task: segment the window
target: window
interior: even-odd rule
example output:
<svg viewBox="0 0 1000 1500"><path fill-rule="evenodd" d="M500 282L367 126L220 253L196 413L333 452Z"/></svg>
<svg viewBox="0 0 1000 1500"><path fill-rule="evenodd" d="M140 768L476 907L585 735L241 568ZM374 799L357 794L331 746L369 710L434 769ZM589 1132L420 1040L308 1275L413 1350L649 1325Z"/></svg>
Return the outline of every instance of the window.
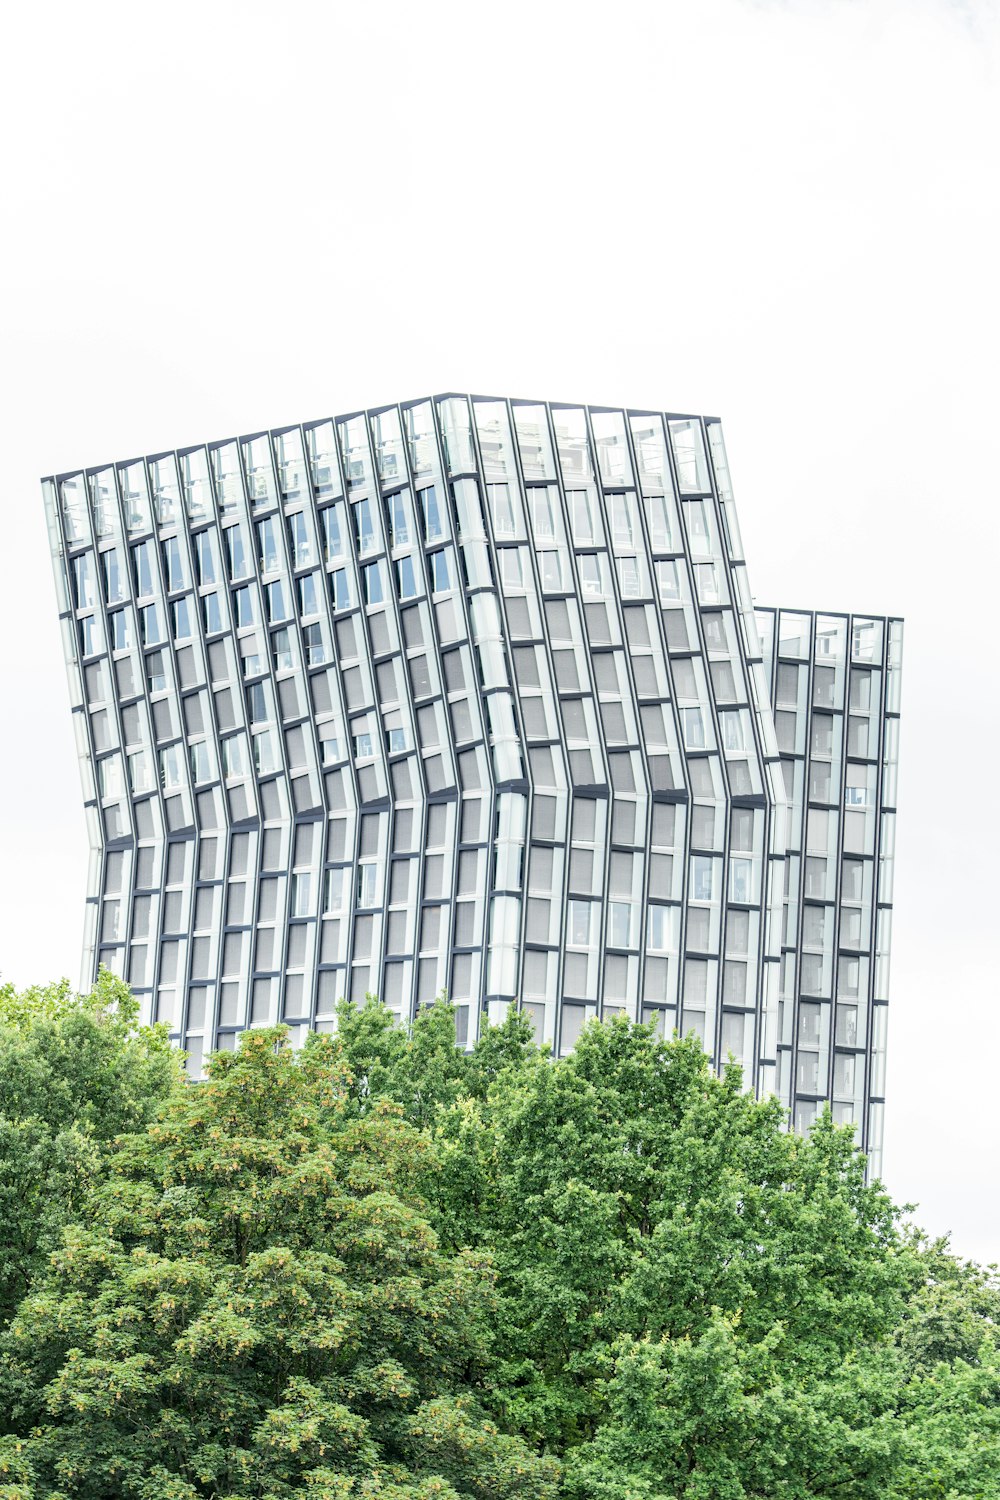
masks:
<svg viewBox="0 0 1000 1500"><path fill-rule="evenodd" d="M431 569L432 591L436 594L447 592L453 588L452 571L449 560L450 549L443 549L429 555Z"/></svg>
<svg viewBox="0 0 1000 1500"><path fill-rule="evenodd" d="M285 585L282 579L265 585L268 622L277 623L291 618L291 611Z"/></svg>
<svg viewBox="0 0 1000 1500"><path fill-rule="evenodd" d="M137 544L133 549L133 565L135 580L136 597L151 596L154 591L154 573L152 555L152 543L147 541Z"/></svg>
<svg viewBox="0 0 1000 1500"><path fill-rule="evenodd" d="M324 560L329 562L343 555L343 534L341 524L341 516L342 506L338 504L326 507L319 512L322 526Z"/></svg>
<svg viewBox="0 0 1000 1500"><path fill-rule="evenodd" d="M132 642L132 636L130 614L128 610L122 609L116 611L109 615L109 628L112 651L120 651L130 649Z"/></svg>
<svg viewBox="0 0 1000 1500"><path fill-rule="evenodd" d="M294 568L297 569L309 565L314 561L313 550L305 516L302 512L298 512L288 518L287 523L289 544Z"/></svg>
<svg viewBox="0 0 1000 1500"><path fill-rule="evenodd" d="M102 564L104 577L106 603L110 605L123 601L126 597L125 579L121 565L120 553L117 548L113 548L102 554Z"/></svg>
<svg viewBox="0 0 1000 1500"><path fill-rule="evenodd" d="M367 499L357 502L354 508L354 523L359 555L363 556L378 548L379 540L375 529L374 518L371 502Z"/></svg>
<svg viewBox="0 0 1000 1500"><path fill-rule="evenodd" d="M255 615L252 591L248 585L235 590L233 597L237 629L252 626L255 622Z"/></svg>
<svg viewBox="0 0 1000 1500"><path fill-rule="evenodd" d="M267 700L263 683L254 683L246 689L249 722L254 725L267 722L270 716L268 711Z"/></svg>
<svg viewBox="0 0 1000 1500"><path fill-rule="evenodd" d="M533 488L528 491L532 530L536 542L556 539L552 492L547 488Z"/></svg>
<svg viewBox="0 0 1000 1500"><path fill-rule="evenodd" d="M326 651L321 624L314 623L303 627L303 640L307 665L312 666L320 665L326 661Z"/></svg>
<svg viewBox="0 0 1000 1500"><path fill-rule="evenodd" d="M395 493L388 498L386 504L390 543L393 548L410 544L411 534L409 514L409 492L404 490Z"/></svg>
<svg viewBox="0 0 1000 1500"><path fill-rule="evenodd" d="M795 664L780 663L777 672L776 699L778 704L794 708L798 702L798 686L799 668Z"/></svg>
<svg viewBox="0 0 1000 1500"><path fill-rule="evenodd" d="M730 860L730 885L729 900L735 903L748 904L753 900L752 886L753 864L752 859L734 856Z"/></svg>
<svg viewBox="0 0 1000 1500"><path fill-rule="evenodd" d="M542 592L551 593L565 592L564 571L564 563L562 551L548 550L538 553L541 576Z"/></svg>
<svg viewBox="0 0 1000 1500"><path fill-rule="evenodd" d="M705 725L701 708L686 708L681 710L681 714L685 747L690 750L706 749Z"/></svg>
<svg viewBox="0 0 1000 1500"><path fill-rule="evenodd" d="M666 560L656 562L657 583L660 599L666 601L677 601L681 599L681 585L677 562L673 560Z"/></svg>
<svg viewBox="0 0 1000 1500"><path fill-rule="evenodd" d="M279 672L291 670L293 666L293 658L290 634L287 628L282 628L273 632L271 639L275 672Z"/></svg>
<svg viewBox="0 0 1000 1500"><path fill-rule="evenodd" d="M403 600L415 597L418 592L417 581L413 557L406 556L398 560L395 565L398 595Z"/></svg>
<svg viewBox="0 0 1000 1500"><path fill-rule="evenodd" d="M297 580L299 603L300 617L308 617L319 613L319 598L316 574L308 574Z"/></svg>
<svg viewBox="0 0 1000 1500"><path fill-rule="evenodd" d="M157 605L153 604L142 608L140 612L143 644L147 646L163 643L166 639L161 619Z"/></svg>
<svg viewBox="0 0 1000 1500"><path fill-rule="evenodd" d="M220 597L217 592L211 592L202 597L202 605L205 634L217 633L223 629Z"/></svg>
<svg viewBox="0 0 1000 1500"><path fill-rule="evenodd" d="M813 702L815 706L832 707L835 702L835 668L828 666L817 665L814 670L813 687Z"/></svg>
<svg viewBox="0 0 1000 1500"><path fill-rule="evenodd" d="M212 780L211 763L208 744L204 741L198 741L190 746L189 757L192 783L196 786Z"/></svg>
<svg viewBox="0 0 1000 1500"><path fill-rule="evenodd" d="M203 586L214 584L219 581L215 533L209 529L196 534L193 539L193 544L198 585Z"/></svg>
<svg viewBox="0 0 1000 1500"><path fill-rule="evenodd" d="M499 550L500 580L502 589L518 592L522 591L524 587L524 580L523 553L525 549L514 547L504 547Z"/></svg>
<svg viewBox="0 0 1000 1500"><path fill-rule="evenodd" d="M181 748L178 744L160 749L159 756L161 786L166 791L177 789L183 784L182 771Z"/></svg>
<svg viewBox="0 0 1000 1500"><path fill-rule="evenodd" d="M436 486L430 486L419 492L424 524L424 541L430 543L440 539L445 535L442 523L438 494Z"/></svg>
<svg viewBox="0 0 1000 1500"><path fill-rule="evenodd" d="M167 690L167 681L163 652L152 652L147 658L146 663L147 680L149 692L153 694Z"/></svg>
<svg viewBox="0 0 1000 1500"><path fill-rule="evenodd" d="M279 769L275 738L273 733L269 728L254 734L252 738L255 770L258 776L267 775Z"/></svg>
<svg viewBox="0 0 1000 1500"><path fill-rule="evenodd" d="M347 609L351 607L351 593L349 576L346 569L339 569L330 574L330 580L331 598L334 610L338 611Z"/></svg>
<svg viewBox="0 0 1000 1500"><path fill-rule="evenodd" d="M633 917L634 909L631 903L611 901L608 906L608 944L617 947L633 947Z"/></svg>
<svg viewBox="0 0 1000 1500"><path fill-rule="evenodd" d="M357 906L363 908L375 906L377 901L377 868L375 864L363 864L358 867Z"/></svg>
<svg viewBox="0 0 1000 1500"><path fill-rule="evenodd" d="M153 773L149 753L145 749L128 755L129 777L130 786L134 795L153 790Z"/></svg>
<svg viewBox="0 0 1000 1500"><path fill-rule="evenodd" d="M188 586L186 562L182 553L179 538L175 536L167 539L163 545L164 562L167 584L167 589L171 592Z"/></svg>
<svg viewBox="0 0 1000 1500"><path fill-rule="evenodd" d="M632 598L639 597L642 592L642 576L640 569L639 558L632 556L623 556L618 559L618 565L620 589L623 598Z"/></svg>
<svg viewBox="0 0 1000 1500"><path fill-rule="evenodd" d="M384 587L381 560L363 568L362 573L366 603L370 606L384 603Z"/></svg>
<svg viewBox="0 0 1000 1500"><path fill-rule="evenodd" d="M714 900L715 860L709 857L696 855L691 857L691 899L702 901L710 901Z"/></svg>
<svg viewBox="0 0 1000 1500"><path fill-rule="evenodd" d="M305 917L311 915L312 901L312 877L310 872L301 872L292 874L291 889L291 906L290 915L294 917Z"/></svg>
<svg viewBox="0 0 1000 1500"><path fill-rule="evenodd" d="M496 483L487 485L487 490L495 537L513 536L516 532L516 524L509 486L505 484Z"/></svg>
<svg viewBox="0 0 1000 1500"><path fill-rule="evenodd" d="M589 901L570 900L568 904L568 915L566 940L568 944L585 947L592 946L595 940L595 915L598 909L597 903Z"/></svg>
<svg viewBox="0 0 1000 1500"><path fill-rule="evenodd" d="M225 531L226 546L229 562L229 580L234 583L250 577L250 569L243 526L237 525Z"/></svg>
<svg viewBox="0 0 1000 1500"><path fill-rule="evenodd" d="M269 518L257 523L258 553L261 573L270 573L279 570L280 562L275 527L273 518Z"/></svg>
<svg viewBox="0 0 1000 1500"><path fill-rule="evenodd" d="M246 779L247 769L244 737L240 734L221 741L222 750L223 772L226 783L236 782Z"/></svg>
<svg viewBox="0 0 1000 1500"><path fill-rule="evenodd" d="M567 501L569 505L571 520L573 539L577 545L585 545L594 543L596 539L591 493L586 490L567 491Z"/></svg>
<svg viewBox="0 0 1000 1500"><path fill-rule="evenodd" d="M80 621L80 630L81 650L84 657L94 654L99 648L95 630L95 621L93 615L84 617Z"/></svg>

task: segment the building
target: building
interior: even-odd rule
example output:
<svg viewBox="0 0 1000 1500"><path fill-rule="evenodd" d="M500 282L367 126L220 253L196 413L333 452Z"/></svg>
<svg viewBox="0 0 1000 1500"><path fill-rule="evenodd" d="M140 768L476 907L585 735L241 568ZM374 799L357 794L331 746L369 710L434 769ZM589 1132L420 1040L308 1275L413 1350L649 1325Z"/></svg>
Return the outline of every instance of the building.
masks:
<svg viewBox="0 0 1000 1500"><path fill-rule="evenodd" d="M664 1031L695 1029L716 1060L734 1053L759 1091L778 1091L801 1128L828 1096L875 1152L879 1141L901 643L901 622L754 611L719 424L712 418L446 395L43 480L92 846L84 979L103 963L129 980L148 1018L166 1021L198 1072L205 1051L233 1046L242 1028L284 1020L297 1032L330 1026L338 997L378 993L403 1021L445 989L458 1007L460 1043L518 1002L556 1052L568 1050L590 1017L624 1012Z"/></svg>

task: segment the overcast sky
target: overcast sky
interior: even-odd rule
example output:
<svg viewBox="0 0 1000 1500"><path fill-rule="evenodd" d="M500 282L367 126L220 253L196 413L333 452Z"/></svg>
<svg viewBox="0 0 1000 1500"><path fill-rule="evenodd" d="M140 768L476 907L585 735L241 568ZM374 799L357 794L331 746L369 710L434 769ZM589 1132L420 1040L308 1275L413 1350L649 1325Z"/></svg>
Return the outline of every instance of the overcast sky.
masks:
<svg viewBox="0 0 1000 1500"><path fill-rule="evenodd" d="M696 411L723 417L754 593L759 603L904 614L906 630L885 1169L894 1196L920 1203L918 1218L970 1256L1000 1258L997 921L998 572L997 495L1000 18L992 0L615 0L611 3L308 3L45 4L8 12L0 107L6 162L0 189L5 510L0 555L0 972L19 983L79 972L86 838L37 476L445 389Z"/></svg>

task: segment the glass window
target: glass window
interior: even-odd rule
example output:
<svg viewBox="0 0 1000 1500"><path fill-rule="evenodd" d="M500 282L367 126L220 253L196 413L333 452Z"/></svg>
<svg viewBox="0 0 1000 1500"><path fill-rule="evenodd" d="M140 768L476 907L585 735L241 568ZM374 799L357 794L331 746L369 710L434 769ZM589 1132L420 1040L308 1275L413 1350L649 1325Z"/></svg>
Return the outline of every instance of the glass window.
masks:
<svg viewBox="0 0 1000 1500"><path fill-rule="evenodd" d="M411 539L409 491L403 490L396 492L387 499L386 504L390 544L394 548L410 544Z"/></svg>
<svg viewBox="0 0 1000 1500"><path fill-rule="evenodd" d="M277 623L291 618L292 613L290 607L286 587L281 579L265 586L268 619L270 623Z"/></svg>
<svg viewBox="0 0 1000 1500"><path fill-rule="evenodd" d="M179 641L191 638L193 633L193 622L191 606L191 596L187 596L174 602L172 606L174 640Z"/></svg>
<svg viewBox="0 0 1000 1500"><path fill-rule="evenodd" d="M118 548L113 548L101 555L104 578L106 603L110 605L123 601L127 596L124 575L121 564L121 557Z"/></svg>
<svg viewBox="0 0 1000 1500"><path fill-rule="evenodd" d="M175 591L189 586L187 575L186 560L183 554L178 537L174 536L166 539L163 545L164 564L168 591Z"/></svg>
<svg viewBox="0 0 1000 1500"><path fill-rule="evenodd" d="M312 544L304 513L298 511L287 519L289 542L293 563L295 569L310 565L314 560Z"/></svg>
<svg viewBox="0 0 1000 1500"><path fill-rule="evenodd" d="M813 687L813 702L815 706L832 707L835 703L836 673L834 667L818 665L814 668Z"/></svg>
<svg viewBox="0 0 1000 1500"><path fill-rule="evenodd" d="M312 875L308 872L293 873L291 885L291 917L305 917L311 915L312 901Z"/></svg>
<svg viewBox="0 0 1000 1500"><path fill-rule="evenodd" d="M364 555L378 548L379 540L375 527L372 505L369 500L364 499L357 502L354 508L354 518L355 532L359 554Z"/></svg>
<svg viewBox="0 0 1000 1500"><path fill-rule="evenodd" d="M207 635L220 632L223 628L220 595L216 592L212 592L203 596L202 603L204 626Z"/></svg>
<svg viewBox="0 0 1000 1500"><path fill-rule="evenodd" d="M179 788L183 783L181 748L178 744L160 749L159 755L161 787L166 791Z"/></svg>
<svg viewBox="0 0 1000 1500"><path fill-rule="evenodd" d="M249 577L251 572L243 527L239 525L226 529L225 535L227 555L229 560L229 580L234 583Z"/></svg>
<svg viewBox="0 0 1000 1500"><path fill-rule="evenodd" d="M676 601L681 599L681 581L677 562L673 560L661 560L656 563L656 571L658 590L661 599L667 601Z"/></svg>
<svg viewBox="0 0 1000 1500"><path fill-rule="evenodd" d="M344 549L341 521L342 505L338 504L326 507L319 512L322 525L324 560L329 562L343 555Z"/></svg>
<svg viewBox="0 0 1000 1500"><path fill-rule="evenodd" d="M252 739L255 768L258 776L263 776L271 773L279 769L275 736L269 728L253 734Z"/></svg>
<svg viewBox="0 0 1000 1500"><path fill-rule="evenodd" d="M546 550L538 553L541 577L542 591L548 593L566 592L563 553L555 550Z"/></svg>
<svg viewBox="0 0 1000 1500"><path fill-rule="evenodd" d="M706 748L706 740L704 719L701 708L686 708L681 711L685 747L690 750Z"/></svg>
<svg viewBox="0 0 1000 1500"><path fill-rule="evenodd" d="M258 553L261 572L266 573L277 571L280 565L280 558L278 549L274 518L268 518L257 523Z"/></svg>
<svg viewBox="0 0 1000 1500"><path fill-rule="evenodd" d="M205 530L196 534L193 539L195 562L199 587L219 583L219 573L215 531Z"/></svg>
<svg viewBox="0 0 1000 1500"><path fill-rule="evenodd" d="M590 901L570 900L568 906L567 934L566 943L577 946L592 946L596 936L596 916L599 909L598 904Z"/></svg>
<svg viewBox="0 0 1000 1500"><path fill-rule="evenodd" d="M753 898L752 882L753 870L753 864L752 859L734 856L730 860L730 885L729 900L735 903L746 904L752 903Z"/></svg>
<svg viewBox="0 0 1000 1500"><path fill-rule="evenodd" d="M418 592L417 580L413 557L405 556L397 561L395 565L398 591L399 598L404 600L415 597Z"/></svg>
<svg viewBox="0 0 1000 1500"><path fill-rule="evenodd" d="M384 603L384 587L381 560L362 568L362 572L366 603L371 606Z"/></svg>
<svg viewBox="0 0 1000 1500"><path fill-rule="evenodd" d="M166 690L167 684L164 655L162 652L156 651L151 653L146 660L146 669L149 692L153 694Z"/></svg>
<svg viewBox="0 0 1000 1500"><path fill-rule="evenodd" d="M778 665L777 676L776 699L778 704L795 707L798 701L798 684L799 670L798 665L782 663Z"/></svg>
<svg viewBox="0 0 1000 1500"><path fill-rule="evenodd" d="M239 734L221 741L223 768L223 773L227 783L244 780L247 775L247 770L244 735Z"/></svg>
<svg viewBox="0 0 1000 1500"><path fill-rule="evenodd" d="M607 940L610 945L616 947L632 947L634 942L633 933L634 908L631 903L611 901L608 906L608 933Z"/></svg>
<svg viewBox="0 0 1000 1500"><path fill-rule="evenodd" d="M80 621L80 631L81 651L84 656L93 655L99 649L99 645L96 634L94 616L85 616Z"/></svg>
<svg viewBox="0 0 1000 1500"><path fill-rule="evenodd" d="M570 510L573 539L577 545L593 544L596 540L592 498L590 490L573 490L567 492L567 500Z"/></svg>
<svg viewBox="0 0 1000 1500"><path fill-rule="evenodd" d="M272 632L272 649L275 671L279 672L291 670L293 666L293 658L290 634L286 627Z"/></svg>
<svg viewBox="0 0 1000 1500"><path fill-rule="evenodd" d="M305 626L303 630L303 639L307 664L311 666L316 666L326 662L326 648L321 625L317 622Z"/></svg>
<svg viewBox="0 0 1000 1500"><path fill-rule="evenodd" d="M419 492L424 528L424 540L428 543L441 539L445 534L442 518L439 497L437 487L432 485L427 487Z"/></svg>
<svg viewBox="0 0 1000 1500"><path fill-rule="evenodd" d="M697 418L669 420L668 424L677 470L680 493L708 493L711 489L701 425Z"/></svg>
<svg viewBox="0 0 1000 1500"><path fill-rule="evenodd" d="M111 641L111 650L118 651L129 649L132 643L132 637L130 611L122 609L109 614L109 629Z"/></svg>
<svg viewBox="0 0 1000 1500"><path fill-rule="evenodd" d="M212 780L212 771L208 744L204 741L198 741L190 746L190 759L191 777L193 785L199 785Z"/></svg>
<svg viewBox="0 0 1000 1500"><path fill-rule="evenodd" d="M709 856L694 855L691 859L691 899L702 901L712 901L714 897L715 868L717 862Z"/></svg>
<svg viewBox="0 0 1000 1500"><path fill-rule="evenodd" d="M364 908L376 905L377 899L377 868L375 864L361 864L358 869L357 906Z"/></svg>
<svg viewBox="0 0 1000 1500"><path fill-rule="evenodd" d="M429 559L431 571L432 591L436 594L450 591L454 587L453 573L449 556L451 548L446 548L430 554Z"/></svg>
<svg viewBox="0 0 1000 1500"><path fill-rule="evenodd" d="M346 569L339 569L330 574L330 581L331 597L334 610L343 610L351 607L351 591L349 574Z"/></svg>
<svg viewBox="0 0 1000 1500"><path fill-rule="evenodd" d="M319 597L317 585L318 574L308 574L297 580L299 603L299 609L301 617L308 617L319 613Z"/></svg>
<svg viewBox="0 0 1000 1500"><path fill-rule="evenodd" d="M140 612L143 646L149 646L163 643L166 639L160 614L157 605L153 604L142 608Z"/></svg>
<svg viewBox="0 0 1000 1500"><path fill-rule="evenodd" d="M136 595L141 598L151 595L154 591L154 572L152 554L152 542L146 541L138 544L132 548Z"/></svg>

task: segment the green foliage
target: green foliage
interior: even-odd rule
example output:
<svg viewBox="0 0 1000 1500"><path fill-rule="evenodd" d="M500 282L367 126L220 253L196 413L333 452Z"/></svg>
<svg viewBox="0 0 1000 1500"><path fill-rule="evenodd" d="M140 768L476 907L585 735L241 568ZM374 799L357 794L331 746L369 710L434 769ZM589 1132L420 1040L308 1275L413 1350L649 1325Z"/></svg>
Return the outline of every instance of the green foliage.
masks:
<svg viewBox="0 0 1000 1500"><path fill-rule="evenodd" d="M70 1206L36 1240L53 1248L3 1336L0 1363L0 1500L602 1500L979 1500L1000 1495L1000 1287L995 1276L908 1229L880 1186L868 1184L850 1135L823 1115L806 1141L787 1132L779 1105L749 1096L736 1068L716 1077L694 1039L666 1042L624 1021L588 1026L570 1057L553 1062L516 1013L465 1054L454 1046L454 1011L444 1000L422 1012L407 1034L377 1002L340 1006L337 1033L291 1051L281 1030L248 1032L238 1052L214 1057L206 1083L179 1086L161 1037L139 1032L121 996L95 1013L147 1059L122 1098L67 1062L66 1128L94 1136ZM4 993L1 1026L14 1044L88 1006L54 990L30 1002ZM13 1093L5 1117L19 1124Z"/></svg>
<svg viewBox="0 0 1000 1500"><path fill-rule="evenodd" d="M137 1027L138 1006L127 986L104 971L90 995L76 995L65 982L18 993L9 985L0 987L0 1326L6 1321L61 1238L63 1227L80 1212L88 1184L101 1173L111 1145L118 1134L142 1128L179 1082L179 1059L162 1029Z"/></svg>
<svg viewBox="0 0 1000 1500"><path fill-rule="evenodd" d="M7 1334L3 1394L39 1492L90 1497L294 1497L315 1494L541 1498L554 1495L554 1465L484 1420L471 1394L488 1376L493 1290L489 1270L476 1254L443 1251L414 1188L433 1143L384 1099L359 1113L337 1042L316 1036L296 1055L278 1030L249 1032L238 1052L214 1057L207 1081L170 1098L159 1122L122 1141L79 1226L68 1232L46 1281L24 1300Z"/></svg>

